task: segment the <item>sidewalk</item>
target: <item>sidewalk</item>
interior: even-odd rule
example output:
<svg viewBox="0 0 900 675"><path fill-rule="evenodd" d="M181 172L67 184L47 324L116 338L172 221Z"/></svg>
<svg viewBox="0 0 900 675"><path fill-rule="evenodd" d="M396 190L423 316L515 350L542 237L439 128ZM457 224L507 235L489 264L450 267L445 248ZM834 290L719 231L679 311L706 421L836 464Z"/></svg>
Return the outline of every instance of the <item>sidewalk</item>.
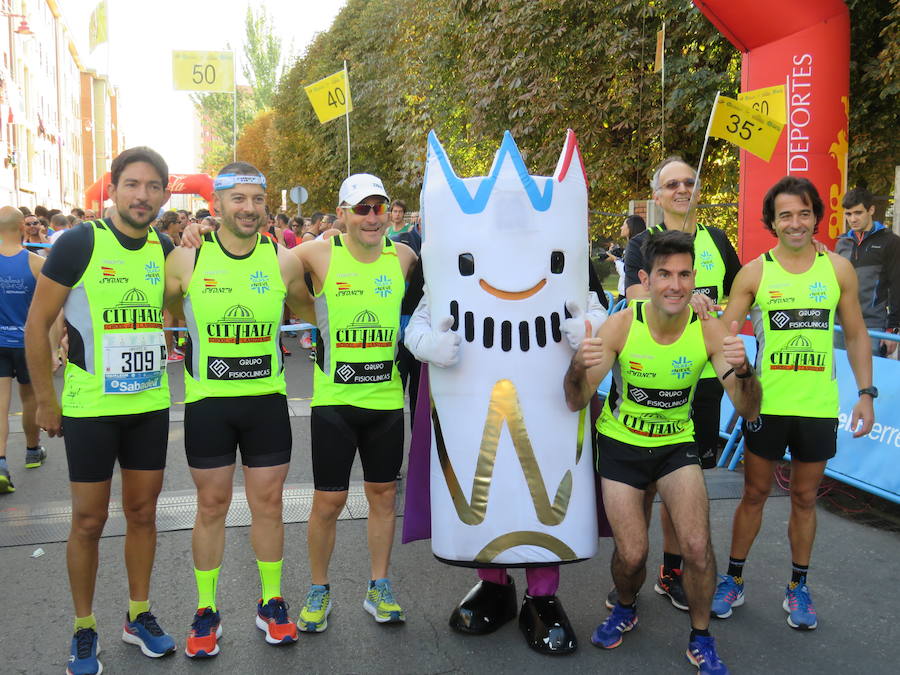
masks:
<svg viewBox="0 0 900 675"><path fill-rule="evenodd" d="M696 671L684 658L689 628L688 617L652 591L653 575L662 555L658 523L651 527L650 570L639 603L640 623L616 650L604 651L590 645L590 634L607 613L602 603L611 585L609 572L610 540L601 540L597 558L563 568L560 596L580 640L579 650L569 657L545 657L528 650L514 621L487 637L457 635L446 625L451 611L475 581L474 571L440 564L431 555L430 542L399 545L399 520L391 574L399 602L408 612L405 626L377 625L362 608L368 571L364 509L351 508L340 523L330 576L335 604L326 633L302 636L297 644L278 648L267 645L253 623L259 583L247 527L229 527L219 593L224 633L219 657L205 662L189 661L182 651L195 604L189 529L192 485L184 461L181 422L172 421L164 499L176 512L161 520L151 598L154 612L179 645L176 655L151 661L119 639L128 598L120 535L103 537L95 606L105 673L157 674L208 673L491 673L691 673ZM711 624L721 655L733 673L895 673L900 662L900 632L896 618L900 592L892 581L900 556L900 535L852 522L820 508L818 537L809 580L819 615L819 629L804 634L788 628L781 605L791 561L786 538L789 498L774 495L769 501L763 526L746 567L747 601L730 619ZM9 455L17 492L0 498L0 541L20 537L29 544L0 546L2 618L2 673L63 674L72 632L72 614L65 563L67 480L62 442L56 438L47 443L49 462L41 469L24 471L22 434L11 434ZM299 399L291 421L294 434L294 456L288 480L293 507L286 529L284 592L295 618L309 585L303 500L310 483L308 411ZM724 569L740 475L719 470L709 473L712 533L720 570ZM289 397L306 397L306 359L289 361ZM523 572L514 571L519 595L525 592ZM351 478L358 489L362 476L357 463ZM172 377L173 401L178 401L179 378ZM39 545L46 553L37 559L29 557ZM184 407L174 405L173 421ZM108 534L116 532L112 514Z"/></svg>

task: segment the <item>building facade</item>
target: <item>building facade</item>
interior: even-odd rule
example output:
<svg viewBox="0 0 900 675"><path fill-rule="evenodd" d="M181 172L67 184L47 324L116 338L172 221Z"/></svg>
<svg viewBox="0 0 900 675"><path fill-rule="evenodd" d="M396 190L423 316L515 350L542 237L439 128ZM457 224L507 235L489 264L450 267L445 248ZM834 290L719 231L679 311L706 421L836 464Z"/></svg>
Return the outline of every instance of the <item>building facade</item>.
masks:
<svg viewBox="0 0 900 675"><path fill-rule="evenodd" d="M0 165L0 203L33 208L36 204L67 211L76 206L84 207L84 192L108 167L112 157L122 148L122 136L118 126L117 93L105 77L84 69L70 32L63 21L58 0L0 0Z"/></svg>

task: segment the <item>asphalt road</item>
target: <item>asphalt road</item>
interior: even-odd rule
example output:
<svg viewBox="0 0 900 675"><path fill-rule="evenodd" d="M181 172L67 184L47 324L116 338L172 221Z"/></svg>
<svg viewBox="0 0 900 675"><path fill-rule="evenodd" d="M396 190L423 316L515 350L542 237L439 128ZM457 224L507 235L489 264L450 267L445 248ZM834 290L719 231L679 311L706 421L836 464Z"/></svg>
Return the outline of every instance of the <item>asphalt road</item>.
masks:
<svg viewBox="0 0 900 675"><path fill-rule="evenodd" d="M568 657L546 657L528 650L514 621L491 636L469 637L452 633L446 622L453 607L475 581L473 571L444 565L433 558L427 541L395 546L391 574L399 600L409 617L403 626L379 626L361 609L368 573L365 520L341 520L330 576L335 604L326 633L302 636L296 645L269 647L253 623L258 590L258 577L246 527L229 527L219 594L224 633L218 658L203 662L191 662L181 653L195 602L189 529L160 532L151 598L155 614L180 645L178 654L159 660L150 660L120 640L121 622L127 607L127 588L122 559L122 537L103 537L95 606L106 673L508 673L581 672L638 673L693 673L684 656L689 628L688 617L652 591L652 580L645 586L639 606L640 623L614 651L597 650L589 642L590 631L607 615L602 603L610 584L608 568L611 543L603 539L596 559L564 567L559 595L580 638L579 651ZM819 615L819 629L804 634L788 628L781 604L791 565L786 535L789 499L775 496L769 502L761 533L746 565L747 601L730 619L712 624L721 656L734 673L896 673L900 659L900 631L895 617L900 595L893 581L900 549L900 537L819 510L819 533L809 580ZM72 627L63 535L40 542L0 548L1 673L64 673ZM27 526L42 508L66 504L68 489L63 444L58 438L43 442L51 455L42 469L24 470L24 441L14 406L8 455L17 493L0 497L0 527ZM309 456L308 402L312 371L303 351L297 348L287 364L295 453L287 483L293 487L308 487L312 480ZM287 524L284 591L295 617L309 583L306 558L306 523ZM165 495L184 494L193 487L184 461L180 403L173 405ZM726 559L735 499L712 500L711 517L714 544L722 562ZM183 399L180 367L169 366L174 402ZM716 470L708 478L720 485L737 487L739 475ZM661 559L658 525L651 527L651 567ZM520 595L524 592L524 574L514 572ZM39 546L46 554L32 559L31 555ZM357 464L352 480L363 479Z"/></svg>

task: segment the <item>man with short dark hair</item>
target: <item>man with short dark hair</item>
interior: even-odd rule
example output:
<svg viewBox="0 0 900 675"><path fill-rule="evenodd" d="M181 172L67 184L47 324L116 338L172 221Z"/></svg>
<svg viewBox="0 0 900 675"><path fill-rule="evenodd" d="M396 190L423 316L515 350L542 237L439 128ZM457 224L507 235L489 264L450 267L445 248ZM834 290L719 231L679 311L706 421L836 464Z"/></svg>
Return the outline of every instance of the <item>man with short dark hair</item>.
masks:
<svg viewBox="0 0 900 675"><path fill-rule="evenodd" d="M697 223L696 193L699 189L696 171L679 156L673 155L658 163L651 181L654 200L663 212L663 222L633 236L629 241L624 255L625 293L629 300L646 297L638 275L644 264L642 248L646 239L661 232L673 230L684 231L694 239L696 279L691 303L701 320L706 320L730 293L732 283L741 266L737 255L725 232L719 228ZM723 391L712 368L708 364L697 387L692 404L695 437L700 449L701 465L705 470L715 466L719 449L719 431ZM665 503L660 506L660 519L663 535L663 556L654 590L668 598L674 607L684 611L688 608L682 584L681 556ZM615 600L611 597L608 605L612 606Z"/></svg>
<svg viewBox="0 0 900 675"><path fill-rule="evenodd" d="M8 417L13 377L17 378L22 406L22 425L26 440L25 468L37 468L43 464L47 452L39 445L39 429L35 420L36 403L25 360L24 339L24 328L26 316L34 294L35 282L46 259L24 249L20 242L23 226L23 216L19 210L10 206L5 206L0 209L0 299L0 494L16 491L10 476L6 455L9 428ZM59 336L50 335L51 342L57 340Z"/></svg>
<svg viewBox="0 0 900 675"><path fill-rule="evenodd" d="M315 212L311 217L311 221L308 229L303 235L301 239L301 243L315 240L322 233L323 219L325 214L321 212Z"/></svg>
<svg viewBox="0 0 900 675"><path fill-rule="evenodd" d="M398 235L404 234L412 229L412 224L404 222L407 209L406 203L402 200L396 199L392 202L389 217L390 226L388 229L388 236L393 239L396 239Z"/></svg>
<svg viewBox="0 0 900 675"><path fill-rule="evenodd" d="M633 302L628 308L611 316L593 337L590 330L572 360L563 385L570 410L582 409L605 376L612 370L614 383L596 424L597 469L602 479L603 503L616 541L611 566L618 597L608 618L593 632L592 643L607 650L617 647L637 622L635 599L645 577L648 542L644 504L646 489L654 484L669 510L684 560L684 587L692 628L686 657L704 673L727 673L709 633L710 609L715 582L715 561L709 537L708 500L693 429L691 402L703 369L709 362L741 415L756 417L762 392L745 353L737 322L723 323L716 318L700 321L690 302L695 285L694 240L687 233L668 231L646 238L643 254L644 266L639 275L646 299Z"/></svg>
<svg viewBox="0 0 900 675"><path fill-rule="evenodd" d="M298 259L259 230L266 226L266 178L255 166L239 161L225 166L214 181L216 210L223 221L218 231L206 233L201 249L178 248L166 264L166 297L175 307L182 301L190 338L185 359L185 450L197 493L198 506L192 546L198 601L185 651L189 658L218 655L221 627L216 595L225 542L225 518L231 501L237 452L240 448L247 499L251 512L251 537L262 587L255 620L267 643L275 645L297 641L297 626L288 616L281 589L284 530L282 500L283 485L288 472L292 444L283 365L279 348L279 332L285 300L294 311L311 319L312 303L305 286L302 267Z"/></svg>
<svg viewBox="0 0 900 675"><path fill-rule="evenodd" d="M113 472L117 460L121 470L123 510L126 520L125 557L130 599L121 639L153 658L174 652L175 644L150 611L149 587L156 546L156 504L162 486L168 436L169 398L162 319L164 262L170 251L151 227L161 206L168 200L168 168L162 157L148 147L135 147L124 151L112 161L109 195L114 204L111 219L82 223L57 241L39 277L25 330L26 355L37 401L37 422L51 436L64 435L72 500L72 524L67 546L67 564L76 617L68 673L86 675L102 671L93 605L100 540L107 517ZM70 347L61 407L54 388L48 334L57 316L64 307Z"/></svg>
<svg viewBox="0 0 900 675"><path fill-rule="evenodd" d="M835 241L835 252L850 261L856 271L859 284L859 299L866 327L870 330L900 334L900 238L880 222L874 220L875 207L873 195L865 188L853 188L847 192L842 201L846 221L849 229ZM893 354L897 347L897 342L871 338L873 355L884 356ZM842 332L835 332L835 346L843 348L845 343Z"/></svg>
<svg viewBox="0 0 900 675"><path fill-rule="evenodd" d="M786 176L773 185L764 198L762 214L766 228L777 238L777 246L747 264L736 277L724 321L743 323L750 308L758 347L756 366L765 393L759 416L744 416L744 493L734 516L729 566L717 587L712 610L718 618L728 618L744 601L744 564L761 525L763 509L771 488L775 468L788 448L791 455L790 485L791 505L788 530L793 568L783 604L789 626L803 631L817 628L817 617L807 584L807 573L816 531L816 500L827 461L836 454L839 401L832 344L836 313L839 317L846 337L847 354L859 392L859 399L853 408L850 423L855 438L869 433L874 423L873 401L879 392L873 387L870 345L859 304L856 274L845 258L827 251L818 252L812 239L825 210L815 186L808 179Z"/></svg>

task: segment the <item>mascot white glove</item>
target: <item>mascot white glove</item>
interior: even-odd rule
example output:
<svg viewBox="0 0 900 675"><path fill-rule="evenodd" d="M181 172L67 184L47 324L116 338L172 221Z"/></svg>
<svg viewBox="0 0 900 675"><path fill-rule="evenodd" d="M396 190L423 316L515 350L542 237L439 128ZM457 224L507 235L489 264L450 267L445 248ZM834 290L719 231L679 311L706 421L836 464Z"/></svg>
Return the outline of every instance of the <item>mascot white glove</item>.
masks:
<svg viewBox="0 0 900 675"><path fill-rule="evenodd" d="M411 318L405 332L404 342L406 346L416 359L442 368L451 367L459 361L459 347L461 340L460 336L449 330L453 322L452 317L446 317L440 320L434 329L431 325L431 317L426 297L424 295Z"/></svg>
<svg viewBox="0 0 900 675"><path fill-rule="evenodd" d="M597 329L605 322L608 317L607 311L600 302L596 292L590 291L587 300L587 312L583 312L580 304L576 301L566 301L566 308L573 317L563 321L561 328L571 348L576 351L585 338L585 318L590 322L592 329L592 335L596 335Z"/></svg>

